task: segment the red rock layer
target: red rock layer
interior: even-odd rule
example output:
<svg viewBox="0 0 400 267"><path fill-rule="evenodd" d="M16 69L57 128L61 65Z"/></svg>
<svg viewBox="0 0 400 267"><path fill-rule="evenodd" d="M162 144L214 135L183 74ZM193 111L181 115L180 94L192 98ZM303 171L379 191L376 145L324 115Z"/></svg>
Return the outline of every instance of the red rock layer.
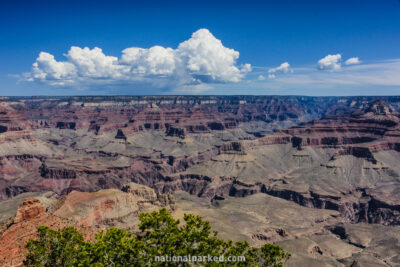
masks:
<svg viewBox="0 0 400 267"><path fill-rule="evenodd" d="M381 150L388 150L390 149L400 151L400 123L399 114L395 111L393 107L382 101L377 101L368 105L363 109L357 111L350 115L326 116L320 120L316 120L281 132L289 136L293 146L301 148L303 146L333 146L360 145L370 150L370 152L375 152Z"/></svg>

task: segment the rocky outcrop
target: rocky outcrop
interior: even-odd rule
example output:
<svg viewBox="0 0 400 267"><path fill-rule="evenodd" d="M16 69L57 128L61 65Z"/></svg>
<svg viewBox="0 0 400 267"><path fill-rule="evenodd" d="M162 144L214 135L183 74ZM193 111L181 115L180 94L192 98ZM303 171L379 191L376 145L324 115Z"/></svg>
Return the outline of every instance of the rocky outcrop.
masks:
<svg viewBox="0 0 400 267"><path fill-rule="evenodd" d="M391 105L381 99L374 101L367 104L365 106L362 110L362 113L366 114L371 113L375 115L396 115L399 113Z"/></svg>
<svg viewBox="0 0 400 267"><path fill-rule="evenodd" d="M218 148L214 147L213 148L203 151L193 155L187 156L172 156L164 157L163 155L162 159L165 159L165 162L169 165L173 167L170 172L174 173L183 171L190 167L199 163L210 159L214 156L218 155L220 153L219 152Z"/></svg>
<svg viewBox="0 0 400 267"><path fill-rule="evenodd" d="M211 131L208 129L210 128L208 128L204 125L187 125L186 128L188 132L193 133L203 133Z"/></svg>
<svg viewBox="0 0 400 267"><path fill-rule="evenodd" d="M0 134L3 133L10 131L20 131L24 130L31 129L33 128L33 124L27 120L27 119L24 114L23 114L17 110L11 107L9 104L0 102Z"/></svg>
<svg viewBox="0 0 400 267"><path fill-rule="evenodd" d="M96 135L100 133L99 132L101 128L102 127L94 122L96 121L91 121L90 125L88 129L90 131L96 132L95 133Z"/></svg>
<svg viewBox="0 0 400 267"><path fill-rule="evenodd" d="M68 194L62 204L53 214L63 218L69 218L75 220L79 225L88 226L97 226L102 228L111 226L123 228L133 228L137 227L138 222L138 215L143 212L150 212L164 207L171 211L175 210L175 201L172 195L157 194L153 189L146 186L132 183L122 186L122 190L112 189L103 190L91 193L74 191Z"/></svg>
<svg viewBox="0 0 400 267"><path fill-rule="evenodd" d="M0 266L21 266L26 252L25 244L30 238L34 238L37 234L37 227L42 225L50 227L54 229L60 229L69 226L77 226L73 223L52 215L46 212L44 206L38 199L31 198L24 201L24 202L18 209L17 214L13 222L4 232L0 234ZM94 228L91 232L82 228L77 228L87 236L93 237L96 232Z"/></svg>
<svg viewBox="0 0 400 267"><path fill-rule="evenodd" d="M213 130L224 130L225 128L224 124L223 124L219 122L210 122L207 124L210 129Z"/></svg>
<svg viewBox="0 0 400 267"><path fill-rule="evenodd" d="M77 176L77 174L75 170L68 169L62 168L49 168L44 164L43 163L39 170L40 171L40 175L44 178L61 179L69 179L76 178Z"/></svg>
<svg viewBox="0 0 400 267"><path fill-rule="evenodd" d="M170 210L174 210L176 208L175 204L175 200L172 194L168 194L156 193L154 190L146 186L141 185L133 183L128 184L123 186L121 191L131 194L139 199L138 204L142 204L146 205L147 204L152 205L158 207L165 207Z"/></svg>
<svg viewBox="0 0 400 267"><path fill-rule="evenodd" d="M167 126L166 132L166 136L175 136L180 138L183 139L185 138L185 129L175 127L171 126L169 126L168 128Z"/></svg>
<svg viewBox="0 0 400 267"><path fill-rule="evenodd" d="M337 155L351 155L358 158L364 158L369 161L375 164L377 163L377 161L374 157L372 152L371 152L370 148L366 147L362 147L350 146L349 147L345 147L339 150L338 149Z"/></svg>
<svg viewBox="0 0 400 267"><path fill-rule="evenodd" d="M126 141L126 139L127 139L125 134L124 133L121 129L118 129L117 133L115 137L115 139L121 139Z"/></svg>
<svg viewBox="0 0 400 267"><path fill-rule="evenodd" d="M24 201L22 205L18 208L17 213L14 219L14 224L16 224L20 222L25 221L31 220L42 215L44 212L45 214L45 209L38 199L33 198L29 198Z"/></svg>
<svg viewBox="0 0 400 267"><path fill-rule="evenodd" d="M224 143L219 149L219 153L222 154L235 154L244 155L246 154L243 146L241 142L231 142L227 143Z"/></svg>
<svg viewBox="0 0 400 267"><path fill-rule="evenodd" d="M56 128L63 129L68 129L75 130L76 124L75 122L64 122L60 121L56 123Z"/></svg>
<svg viewBox="0 0 400 267"><path fill-rule="evenodd" d="M263 136L257 139L252 142L246 144L247 147L255 147L264 145L281 144L287 144L291 142L292 138L290 135L282 134L274 134L276 135L271 135Z"/></svg>
<svg viewBox="0 0 400 267"><path fill-rule="evenodd" d="M204 196L204 192L209 186L213 179L207 176L191 174L187 175L167 176L161 181L155 184L155 188L157 192L168 193L173 192L177 190L180 190L188 192L191 194L196 195L200 197Z"/></svg>

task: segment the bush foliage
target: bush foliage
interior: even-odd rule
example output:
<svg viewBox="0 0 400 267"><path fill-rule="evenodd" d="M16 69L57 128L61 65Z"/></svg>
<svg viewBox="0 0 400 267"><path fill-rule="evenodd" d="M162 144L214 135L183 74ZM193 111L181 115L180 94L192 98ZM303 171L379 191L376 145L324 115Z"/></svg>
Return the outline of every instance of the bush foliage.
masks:
<svg viewBox="0 0 400 267"><path fill-rule="evenodd" d="M179 220L175 220L166 209L162 209L157 212L139 214L139 232L135 233L115 228L110 228L106 232L102 231L96 234L95 242L85 241L83 235L71 226L58 231L45 226L38 227L38 238L29 240L25 245L28 250L24 264L28 266L134 266L269 266L280 267L291 256L278 246L269 243L259 248L252 247L246 242L238 242L226 241L217 237L217 232L211 230L210 224L199 216L184 214L184 224L180 224ZM246 256L246 261L224 263L204 261L193 262L166 262L156 261L156 256L167 256L165 255L185 256L189 255L202 256L222 256L226 259L230 256Z"/></svg>

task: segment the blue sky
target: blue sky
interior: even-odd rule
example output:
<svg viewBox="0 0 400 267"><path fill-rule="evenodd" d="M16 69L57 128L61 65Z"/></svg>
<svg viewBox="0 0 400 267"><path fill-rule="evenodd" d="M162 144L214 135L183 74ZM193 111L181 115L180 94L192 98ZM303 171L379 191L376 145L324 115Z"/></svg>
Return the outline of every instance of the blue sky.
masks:
<svg viewBox="0 0 400 267"><path fill-rule="evenodd" d="M0 95L69 95L114 94L261 94L330 95L400 95L400 0L355 0L293 1L285 0L263 1L68 1L0 1Z"/></svg>

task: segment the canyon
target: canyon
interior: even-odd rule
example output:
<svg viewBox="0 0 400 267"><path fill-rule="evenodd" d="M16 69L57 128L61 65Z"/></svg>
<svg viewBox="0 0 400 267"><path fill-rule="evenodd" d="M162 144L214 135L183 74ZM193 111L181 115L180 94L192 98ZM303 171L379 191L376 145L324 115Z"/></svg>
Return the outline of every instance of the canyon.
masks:
<svg viewBox="0 0 400 267"><path fill-rule="evenodd" d="M293 254L286 266L400 266L400 96L318 97L290 96L77 96L73 97L9 97L0 100L0 242L6 249L0 250L0 265L13 266L20 264L23 257L23 242L34 235L34 227L43 224L58 228L74 224L90 238L98 230L113 226L129 229L137 227L139 213L166 207L179 219L186 211L203 216L225 238L247 241L256 246L272 241ZM29 235L24 233L24 229L29 229Z"/></svg>

